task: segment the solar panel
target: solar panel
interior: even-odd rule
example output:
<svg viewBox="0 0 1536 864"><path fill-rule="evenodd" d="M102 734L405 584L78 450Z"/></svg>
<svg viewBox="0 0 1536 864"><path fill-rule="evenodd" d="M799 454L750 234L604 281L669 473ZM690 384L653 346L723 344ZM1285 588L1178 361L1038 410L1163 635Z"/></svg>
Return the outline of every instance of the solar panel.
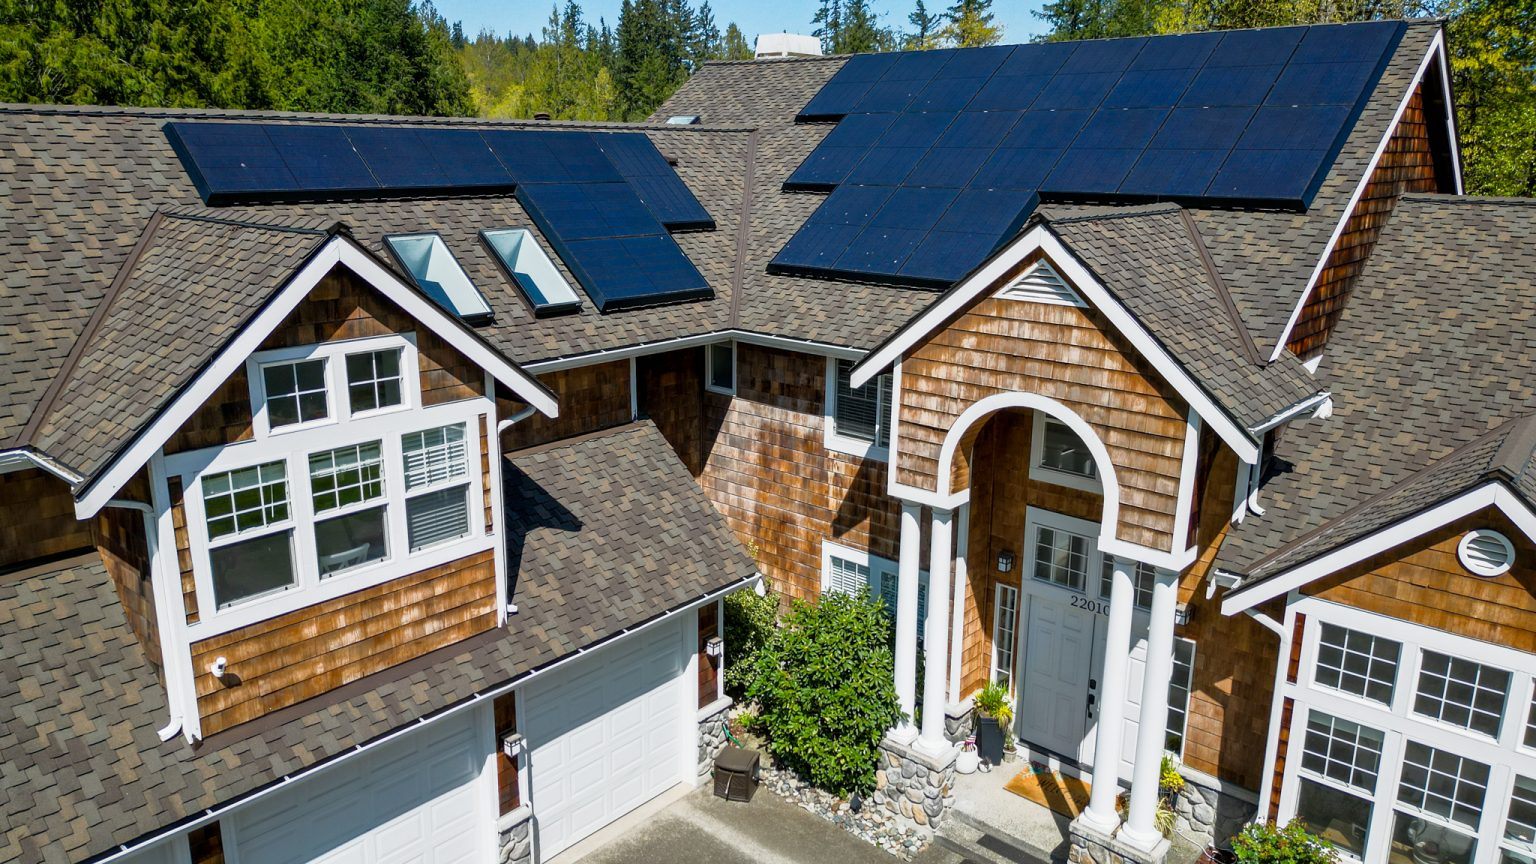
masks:
<svg viewBox="0 0 1536 864"><path fill-rule="evenodd" d="M274 124L266 127L268 137L293 176L295 185L305 192L343 191L350 190L370 191L378 189L378 183L356 152L342 127Z"/></svg>
<svg viewBox="0 0 1536 864"><path fill-rule="evenodd" d="M165 125L167 138L180 157L200 195L210 204L228 203L254 193L291 192L296 187L293 175L279 155L262 126L232 123L172 123Z"/></svg>
<svg viewBox="0 0 1536 864"><path fill-rule="evenodd" d="M849 59L797 116L797 120L833 119L849 114L870 89L899 58L894 53L855 55Z"/></svg>
<svg viewBox="0 0 1536 864"><path fill-rule="evenodd" d="M396 192L430 191L451 188L478 187L478 191L510 190L513 184L510 174L484 143L476 130L463 129L426 129L378 126L356 126L345 131L355 151L372 172L381 189Z"/></svg>
<svg viewBox="0 0 1536 864"><path fill-rule="evenodd" d="M833 191L770 266L903 283L938 284L963 274L1020 225L1041 193L1065 200L1185 199L1248 200L1301 208L1309 203L1405 25L1390 22L1030 45L893 55L884 63L850 61L828 86L870 83L840 124L794 173L785 187ZM917 194L954 196L938 220ZM804 113L824 101L825 87Z"/></svg>
<svg viewBox="0 0 1536 864"><path fill-rule="evenodd" d="M620 182L623 178L588 132L554 131L546 132L497 130L481 132L484 141L507 168L517 183L546 182L576 182L585 183Z"/></svg>
<svg viewBox="0 0 1536 864"><path fill-rule="evenodd" d="M603 133L593 135L600 147L634 191L661 223L672 230L714 230L715 222L648 137L640 133Z"/></svg>
<svg viewBox="0 0 1536 864"><path fill-rule="evenodd" d="M510 173L485 143L478 131L463 129L420 129L416 137L424 155L431 158L448 183L454 186L510 188L513 182ZM356 130L350 130L349 137L355 137Z"/></svg>

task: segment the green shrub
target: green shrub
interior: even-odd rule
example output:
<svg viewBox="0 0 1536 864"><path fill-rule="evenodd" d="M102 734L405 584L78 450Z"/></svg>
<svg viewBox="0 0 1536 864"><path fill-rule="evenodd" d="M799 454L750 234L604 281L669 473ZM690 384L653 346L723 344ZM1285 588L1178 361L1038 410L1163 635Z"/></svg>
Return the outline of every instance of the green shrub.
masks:
<svg viewBox="0 0 1536 864"><path fill-rule="evenodd" d="M1281 828L1270 822L1251 823L1232 839L1232 848L1239 864L1336 864L1338 856L1330 843L1308 832L1300 822L1294 820Z"/></svg>
<svg viewBox="0 0 1536 864"><path fill-rule="evenodd" d="M777 627L778 596L765 585L765 595L759 596L754 590L739 590L727 596L724 603L725 693L739 703L746 695L756 675L757 657L768 643Z"/></svg>
<svg viewBox="0 0 1536 864"><path fill-rule="evenodd" d="M1176 763L1165 754L1160 765L1160 791L1166 794L1176 795L1184 789L1185 781L1179 771Z"/></svg>
<svg viewBox="0 0 1536 864"><path fill-rule="evenodd" d="M893 658L888 643L890 626L881 603L870 598L866 589L857 596L830 593L814 605L796 600L785 620L757 659L757 676L747 695L760 706L760 724L769 739L768 748L776 759L814 785L840 795L873 790L879 759L878 745L887 731L901 719L893 679Z"/></svg>

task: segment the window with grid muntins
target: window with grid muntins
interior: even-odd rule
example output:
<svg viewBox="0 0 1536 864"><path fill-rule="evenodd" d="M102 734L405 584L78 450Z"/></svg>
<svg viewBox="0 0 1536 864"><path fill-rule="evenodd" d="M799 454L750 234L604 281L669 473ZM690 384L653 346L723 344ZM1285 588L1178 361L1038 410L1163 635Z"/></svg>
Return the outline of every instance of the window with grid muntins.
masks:
<svg viewBox="0 0 1536 864"><path fill-rule="evenodd" d="M278 461L207 476L202 481L205 515L209 539L255 530L288 519L289 511L285 463Z"/></svg>
<svg viewBox="0 0 1536 864"><path fill-rule="evenodd" d="M1380 767L1384 737L1380 731L1314 710L1310 712L1303 747L1302 768L1315 774L1370 793L1374 790Z"/></svg>
<svg viewBox="0 0 1536 864"><path fill-rule="evenodd" d="M848 360L837 360L836 365L836 377L833 421L836 434L869 442L878 447L887 447L889 443L889 408L892 390L892 378L889 373L881 375L863 387L855 388L851 386L851 373L855 364Z"/></svg>
<svg viewBox="0 0 1536 864"><path fill-rule="evenodd" d="M1468 759L1410 740L1405 747L1398 798L1401 802L1429 814L1475 829L1484 803L1490 770L1488 765Z"/></svg>
<svg viewBox="0 0 1536 864"><path fill-rule="evenodd" d="M406 486L408 490L464 476L467 471L465 433L462 423L406 434L402 438Z"/></svg>
<svg viewBox="0 0 1536 864"><path fill-rule="evenodd" d="M1174 663L1169 688L1169 706L1164 749L1182 756L1182 748L1187 728L1187 715L1192 683L1195 642L1184 639L1177 639L1174 646Z"/></svg>
<svg viewBox="0 0 1536 864"><path fill-rule="evenodd" d="M349 401L352 413L361 412L400 405L402 401L400 348L352 354L346 357Z"/></svg>
<svg viewBox="0 0 1536 864"><path fill-rule="evenodd" d="M994 645L995 659L994 682L1001 684L1011 691L1013 684L1014 654L1016 642L1016 626L1018 615L1017 602L1018 590L1008 585L999 585L997 589L997 604L994 626Z"/></svg>
<svg viewBox="0 0 1536 864"><path fill-rule="evenodd" d="M329 418L328 400L325 376L325 359L266 365L262 369L268 424L273 428Z"/></svg>
<svg viewBox="0 0 1536 864"><path fill-rule="evenodd" d="M1059 529L1042 526L1037 529L1034 578L1065 586L1078 591L1084 590L1091 551L1091 542L1089 538Z"/></svg>
<svg viewBox="0 0 1536 864"><path fill-rule="evenodd" d="M1156 578L1156 568L1150 564L1120 560L1121 565L1130 568L1132 577L1134 604L1139 608L1149 611ZM1111 597L1114 566L1117 560L1114 556L1106 555L1101 569L1100 596L1107 600Z"/></svg>
<svg viewBox="0 0 1536 864"><path fill-rule="evenodd" d="M1510 672L1464 659L1426 650L1422 654L1418 686L1413 707L1414 713L1493 737L1498 736L1511 680Z"/></svg>
<svg viewBox="0 0 1536 864"><path fill-rule="evenodd" d="M1528 710L1525 730L1524 731L1523 742L1526 747L1536 749L1536 694L1533 694L1532 701Z"/></svg>
<svg viewBox="0 0 1536 864"><path fill-rule="evenodd" d="M384 497L381 442L375 441L312 454L309 458L310 477L315 511L321 513L341 507Z"/></svg>
<svg viewBox="0 0 1536 864"><path fill-rule="evenodd" d="M828 591L857 595L870 581L870 567L833 555L830 559L830 569L828 577Z"/></svg>
<svg viewBox="0 0 1536 864"><path fill-rule="evenodd" d="M1504 839L1524 846L1528 850L1536 849L1536 779L1523 776L1517 776L1514 783L1504 835Z"/></svg>
<svg viewBox="0 0 1536 864"><path fill-rule="evenodd" d="M1344 691L1385 704L1391 704L1401 652L1401 643L1331 624L1323 623L1319 639L1315 680L1318 685Z"/></svg>

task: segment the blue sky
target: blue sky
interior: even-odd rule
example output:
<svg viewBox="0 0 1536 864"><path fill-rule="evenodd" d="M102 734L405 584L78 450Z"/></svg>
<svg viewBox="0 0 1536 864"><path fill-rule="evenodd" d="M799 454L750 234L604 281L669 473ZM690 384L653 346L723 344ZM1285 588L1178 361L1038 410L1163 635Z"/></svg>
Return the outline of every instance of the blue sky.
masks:
<svg viewBox="0 0 1536 864"><path fill-rule="evenodd" d="M449 21L462 20L466 32L472 35L483 28L498 33L537 34L549 16L552 0L435 0L438 10ZM728 22L735 21L750 40L762 32L812 32L811 18L819 6L819 0L712 0L716 20L722 31ZM1041 30L1041 22L1030 13L1038 8L1043 0L994 0L995 21L1004 26L1004 39L1008 42L1026 41ZM872 5L882 16L882 23L900 28L908 27L906 17L913 5L912 0L873 0ZM621 0L588 0L582 4L585 17L592 22L604 16L611 26L616 22ZM936 11L946 8L952 0L926 0L930 9ZM693 0L696 7L703 0Z"/></svg>

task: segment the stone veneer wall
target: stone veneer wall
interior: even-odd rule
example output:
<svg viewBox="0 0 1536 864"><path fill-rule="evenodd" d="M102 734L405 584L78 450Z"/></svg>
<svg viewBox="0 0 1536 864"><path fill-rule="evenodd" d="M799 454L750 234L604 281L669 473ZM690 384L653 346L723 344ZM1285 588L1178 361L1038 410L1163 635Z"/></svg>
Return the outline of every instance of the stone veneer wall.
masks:
<svg viewBox="0 0 1536 864"><path fill-rule="evenodd" d="M958 703L954 703L946 706L945 719L945 737L952 743L960 743L975 733L975 723L974 714L970 700L966 699Z"/></svg>
<svg viewBox="0 0 1536 864"><path fill-rule="evenodd" d="M1084 825L1080 818L1072 822L1069 827L1069 841L1068 864L1164 864L1171 844L1165 839L1161 840L1149 854L1120 840L1118 836L1105 834Z"/></svg>
<svg viewBox="0 0 1536 864"><path fill-rule="evenodd" d="M912 745L902 743L887 737L881 744L881 766L877 773L877 790L871 797L872 804L930 832L941 825L954 803L955 758L959 751L953 748L945 757L932 757L915 749Z"/></svg>
<svg viewBox="0 0 1536 864"><path fill-rule="evenodd" d="M728 742L724 726L733 703L729 697L725 697L699 710L698 719L698 776L702 778L710 775L715 760Z"/></svg>
<svg viewBox="0 0 1536 864"><path fill-rule="evenodd" d="M1222 784L1214 779L1186 768L1181 771L1187 782L1175 805L1177 832L1202 845L1212 843L1225 848L1232 837L1257 814L1257 796L1244 790Z"/></svg>
<svg viewBox="0 0 1536 864"><path fill-rule="evenodd" d="M498 864L533 864L533 852L531 840L532 809L525 805L514 810L498 819L499 849Z"/></svg>

